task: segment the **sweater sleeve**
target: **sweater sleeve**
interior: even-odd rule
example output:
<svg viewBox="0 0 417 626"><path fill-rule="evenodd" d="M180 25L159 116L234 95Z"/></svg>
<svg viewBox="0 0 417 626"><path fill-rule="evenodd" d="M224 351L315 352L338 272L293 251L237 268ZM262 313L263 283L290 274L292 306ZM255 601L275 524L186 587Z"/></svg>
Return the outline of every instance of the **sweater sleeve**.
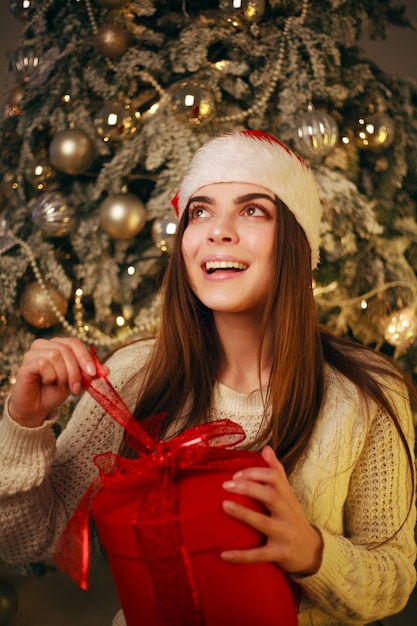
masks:
<svg viewBox="0 0 417 626"><path fill-rule="evenodd" d="M52 553L55 544L90 483L98 474L93 460L96 455L108 451L118 451L124 432L86 392L80 399L68 424L56 441L48 420L39 428L25 428L12 421L6 410L0 422L0 559L11 564L21 564L48 559ZM121 393L130 395L128 403L133 408L137 391L136 381L142 360L140 349L134 344L117 352L109 362L113 384Z"/></svg>
<svg viewBox="0 0 417 626"><path fill-rule="evenodd" d="M349 473L343 510L343 536L321 528L324 544L323 562L320 569L315 575L297 580L313 605L329 614L329 621L322 620L316 623L340 624L362 624L389 616L401 610L407 602L416 580L415 566L416 548L414 537L415 521L415 503L405 449L392 422L380 408L375 407L367 412L362 445ZM389 395L405 434L411 455L414 448L414 432L408 398L404 390L396 385L397 389L390 389ZM315 610L312 606L310 623L315 624L314 617ZM340 489L345 490L342 478Z"/></svg>

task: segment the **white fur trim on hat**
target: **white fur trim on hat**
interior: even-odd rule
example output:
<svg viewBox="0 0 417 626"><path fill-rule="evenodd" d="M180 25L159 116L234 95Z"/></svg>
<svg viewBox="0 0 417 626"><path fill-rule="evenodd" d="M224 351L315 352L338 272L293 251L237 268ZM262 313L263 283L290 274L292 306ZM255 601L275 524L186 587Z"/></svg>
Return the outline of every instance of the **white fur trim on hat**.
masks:
<svg viewBox="0 0 417 626"><path fill-rule="evenodd" d="M289 208L304 231L311 247L312 265L313 270L319 262L320 226L322 208L313 174L307 164L286 146L274 137L261 131L245 130L222 135L208 142L197 151L193 158L189 169L173 201L178 217L182 215L190 199L198 189L207 185L226 182L240 182L256 184L270 190Z"/></svg>

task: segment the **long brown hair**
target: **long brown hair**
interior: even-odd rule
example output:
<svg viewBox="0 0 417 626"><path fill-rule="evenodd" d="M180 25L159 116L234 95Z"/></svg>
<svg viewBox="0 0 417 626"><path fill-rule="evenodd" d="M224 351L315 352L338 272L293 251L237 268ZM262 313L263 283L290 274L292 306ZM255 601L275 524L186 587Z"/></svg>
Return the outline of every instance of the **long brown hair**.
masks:
<svg viewBox="0 0 417 626"><path fill-rule="evenodd" d="M271 327L275 343L267 402L272 416L258 440L269 441L289 474L307 447L325 395L324 368L326 362L333 366L353 382L362 393L384 408L394 423L406 451L414 488L413 459L393 407L378 383L378 375L401 379L401 375L391 363L380 354L371 359L359 358L367 349L350 341L336 337L320 326L317 319L312 286L311 251L304 233L293 215L283 203L277 200L276 236L274 273L262 320L262 338ZM181 249L182 236L189 223L186 210L179 226L163 286L163 307L161 328L144 379L135 413L137 420L162 410L167 411L169 423L173 423L181 417L184 429L207 420L221 355L221 347L211 311L198 300L190 288ZM414 389L410 386L413 397L417 398Z"/></svg>

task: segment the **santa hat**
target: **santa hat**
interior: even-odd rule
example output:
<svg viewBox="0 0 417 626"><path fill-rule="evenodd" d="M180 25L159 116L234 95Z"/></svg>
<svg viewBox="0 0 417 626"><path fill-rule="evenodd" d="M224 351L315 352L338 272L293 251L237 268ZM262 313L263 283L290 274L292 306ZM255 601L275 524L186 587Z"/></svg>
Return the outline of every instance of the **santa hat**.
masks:
<svg viewBox="0 0 417 626"><path fill-rule="evenodd" d="M172 202L178 217L182 215L192 195L200 188L214 183L235 182L252 183L266 188L274 193L287 206L303 229L310 245L313 270L319 262L320 224L322 209L315 180L308 165L275 137L261 131L251 130L243 130L222 135L206 143L195 153L188 172L183 180L180 188Z"/></svg>

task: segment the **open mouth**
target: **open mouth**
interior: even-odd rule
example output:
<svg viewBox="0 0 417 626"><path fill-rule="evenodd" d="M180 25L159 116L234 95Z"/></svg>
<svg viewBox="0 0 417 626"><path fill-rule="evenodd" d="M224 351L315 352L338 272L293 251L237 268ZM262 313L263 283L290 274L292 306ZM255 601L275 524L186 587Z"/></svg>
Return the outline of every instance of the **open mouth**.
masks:
<svg viewBox="0 0 417 626"><path fill-rule="evenodd" d="M246 270L249 266L241 262L231 261L209 261L204 264L205 271L209 274L214 274L217 270L228 271L233 271L238 272Z"/></svg>

